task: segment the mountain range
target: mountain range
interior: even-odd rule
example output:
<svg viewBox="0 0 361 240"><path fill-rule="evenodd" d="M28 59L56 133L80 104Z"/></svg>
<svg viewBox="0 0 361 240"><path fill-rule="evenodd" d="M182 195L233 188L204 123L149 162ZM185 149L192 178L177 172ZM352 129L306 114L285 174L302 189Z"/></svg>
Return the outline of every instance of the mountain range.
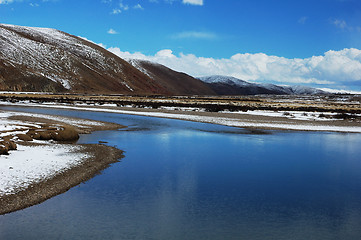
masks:
<svg viewBox="0 0 361 240"><path fill-rule="evenodd" d="M314 95L326 94L326 92L319 89L309 87L305 86L283 86L272 84L262 83L264 84L252 83L245 81L232 77L214 75L216 76L201 77L200 80L209 84L210 87L215 91L217 95L251 95L264 94L287 95L303 95L307 94Z"/></svg>
<svg viewBox="0 0 361 240"><path fill-rule="evenodd" d="M5 91L67 92L75 93L104 94L150 95L154 94L159 95L243 95L266 94L324 94L319 90L301 86L291 87L279 86L271 84L256 84L225 76L217 76L203 77L198 79L184 73L178 72L159 64L147 61L131 59L125 60L117 56L98 45L84 39L58 30L46 28L27 27L4 24L0 24L0 90Z"/></svg>

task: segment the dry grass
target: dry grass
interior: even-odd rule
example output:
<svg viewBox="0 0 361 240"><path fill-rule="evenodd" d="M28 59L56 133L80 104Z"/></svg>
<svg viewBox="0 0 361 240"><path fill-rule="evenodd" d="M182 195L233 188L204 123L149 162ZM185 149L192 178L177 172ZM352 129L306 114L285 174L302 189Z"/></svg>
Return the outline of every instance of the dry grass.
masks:
<svg viewBox="0 0 361 240"><path fill-rule="evenodd" d="M0 100L11 101L9 102L25 101L25 100L36 103L40 103L51 102L72 104L76 103L97 104L115 104L118 106L126 106L155 108L155 109L163 106L168 107L193 107L202 108L210 112L216 112L225 110L234 111L262 110L285 111L298 111L321 112L354 113L361 113L360 97L351 95L333 95L311 96L283 96L275 95L253 96L161 96L146 96L102 95L66 94L26 94L4 93L0 95Z"/></svg>

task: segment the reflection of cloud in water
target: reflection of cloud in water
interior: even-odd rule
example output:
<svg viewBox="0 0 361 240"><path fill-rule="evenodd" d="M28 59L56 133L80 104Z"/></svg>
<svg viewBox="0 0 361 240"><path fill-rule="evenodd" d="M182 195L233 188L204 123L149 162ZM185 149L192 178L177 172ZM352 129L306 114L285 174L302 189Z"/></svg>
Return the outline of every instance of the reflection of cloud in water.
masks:
<svg viewBox="0 0 361 240"><path fill-rule="evenodd" d="M193 207L188 204L195 201L197 186L197 181L196 170L193 161L188 161L184 158L184 165L181 165L174 176L173 171L169 171L164 174L161 179L159 188L155 194L153 204L151 207L154 214L152 218L153 224L157 226L157 231L156 236L163 240L165 236L173 236L177 239L184 234L184 229L181 227L186 224L187 216Z"/></svg>
<svg viewBox="0 0 361 240"><path fill-rule="evenodd" d="M314 148L318 150L324 149L328 154L332 154L334 152L344 152L346 156L352 156L358 152L358 141L361 137L361 134L353 133L309 133L307 134L303 134L296 137L295 141L299 141L300 137L305 140L305 144L310 147Z"/></svg>

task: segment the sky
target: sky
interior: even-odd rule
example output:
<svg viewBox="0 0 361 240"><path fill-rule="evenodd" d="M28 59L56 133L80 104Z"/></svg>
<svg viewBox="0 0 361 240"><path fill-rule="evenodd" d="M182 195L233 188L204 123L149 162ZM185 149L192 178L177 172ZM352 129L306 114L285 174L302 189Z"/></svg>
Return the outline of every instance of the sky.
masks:
<svg viewBox="0 0 361 240"><path fill-rule="evenodd" d="M361 91L361 0L148 0L0 0L0 23L12 24L26 26L55 28L97 43L123 58L138 58L158 62L178 71L186 72L194 77L212 75L228 75L252 82L263 82L287 85L303 85L327 88Z"/></svg>

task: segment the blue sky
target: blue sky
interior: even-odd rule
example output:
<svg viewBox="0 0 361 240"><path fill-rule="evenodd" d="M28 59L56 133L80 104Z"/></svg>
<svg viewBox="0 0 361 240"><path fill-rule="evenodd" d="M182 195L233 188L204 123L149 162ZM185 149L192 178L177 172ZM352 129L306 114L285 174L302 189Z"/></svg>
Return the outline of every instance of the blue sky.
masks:
<svg viewBox="0 0 361 240"><path fill-rule="evenodd" d="M138 57L159 62L193 75L205 75L209 69L210 74L226 74L256 82L271 82L316 85L327 87L361 90L361 53L357 51L361 48L361 0L207 0L32 0L0 0L0 22L19 25L56 28L75 35L84 37L102 45L123 57ZM312 69L295 75L285 72L272 72L270 63L278 63L276 67L299 64L295 59L305 61L293 71L303 67ZM201 65L208 64L206 68L199 71L190 67L196 63ZM322 66L314 66L315 58L319 56L323 57ZM238 66L231 69L236 64L243 64L247 67ZM331 67L338 69L334 76ZM344 67L350 65L354 66L346 71ZM342 64L342 68L331 64ZM230 68L223 72L221 68ZM341 56L341 59L333 59ZM265 70L263 64L267 65Z"/></svg>

